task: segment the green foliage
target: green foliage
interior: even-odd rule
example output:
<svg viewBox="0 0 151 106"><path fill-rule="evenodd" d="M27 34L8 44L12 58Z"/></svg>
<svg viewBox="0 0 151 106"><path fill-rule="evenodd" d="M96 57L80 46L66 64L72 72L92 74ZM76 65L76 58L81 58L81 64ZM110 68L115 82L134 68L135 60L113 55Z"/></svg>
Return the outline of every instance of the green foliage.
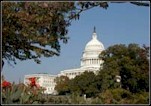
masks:
<svg viewBox="0 0 151 106"><path fill-rule="evenodd" d="M108 89L101 93L99 95L97 99L103 102L101 103L104 104L148 104L149 102L149 93L147 92L138 93L134 94L130 92L127 90L121 88L117 88L115 89Z"/></svg>
<svg viewBox="0 0 151 106"><path fill-rule="evenodd" d="M91 97L96 95L94 94L97 94L99 92L97 84L95 81L96 81L96 77L95 79L96 75L92 72L87 72L87 71L81 74L82 75L77 76L73 79L69 80L68 77L62 76L58 78L56 78L56 83L57 83L55 88L57 91L59 95L63 95L75 93L79 95L83 95L86 94L86 97Z"/></svg>
<svg viewBox="0 0 151 106"><path fill-rule="evenodd" d="M137 104L148 104L149 102L149 92L140 92L142 93L137 93L133 95L132 103Z"/></svg>
<svg viewBox="0 0 151 106"><path fill-rule="evenodd" d="M86 94L86 97L90 97L95 96L95 95L98 91L95 81L95 76L96 76L93 72L89 72L85 71L85 72L78 76L77 76L69 82L69 88L72 94L72 92L74 92L79 93L77 94L82 95Z"/></svg>
<svg viewBox="0 0 151 106"><path fill-rule="evenodd" d="M14 84L10 87L12 88L3 88L2 91L2 103L5 104L32 104L37 102L39 103L43 103L42 98L43 98L43 94L42 93L43 89L42 88L38 89L28 87L23 84L14 85L16 84Z"/></svg>
<svg viewBox="0 0 151 106"><path fill-rule="evenodd" d="M68 87L69 79L69 78L65 76L59 76L61 77L57 77L55 80L56 82L55 91L56 89L59 95L64 95L68 93L70 93L69 86Z"/></svg>
<svg viewBox="0 0 151 106"><path fill-rule="evenodd" d="M103 104L103 101L98 97L94 98L93 97L91 104Z"/></svg>
<svg viewBox="0 0 151 106"><path fill-rule="evenodd" d="M68 101L68 97L66 96L54 96L48 95L46 98L47 102L44 103L47 104L65 104L70 103Z"/></svg>
<svg viewBox="0 0 151 106"><path fill-rule="evenodd" d="M86 102L84 99L84 97L79 95L78 93L72 93L70 96L70 104L85 104Z"/></svg>
<svg viewBox="0 0 151 106"><path fill-rule="evenodd" d="M99 76L101 81L102 81L101 88L102 92L103 91L109 88L116 88L118 83L119 82L116 82L116 75L120 75L121 77L121 83L119 83L122 87L122 88L127 89L134 93L142 91L147 91L148 93L149 87L149 59L148 55L149 51L149 47L143 46L142 48L140 47L136 44L130 44L127 46L121 44L119 45L115 45L108 48L108 49L101 53L100 58L102 58L104 60L103 69L101 69L101 70L98 76Z"/></svg>

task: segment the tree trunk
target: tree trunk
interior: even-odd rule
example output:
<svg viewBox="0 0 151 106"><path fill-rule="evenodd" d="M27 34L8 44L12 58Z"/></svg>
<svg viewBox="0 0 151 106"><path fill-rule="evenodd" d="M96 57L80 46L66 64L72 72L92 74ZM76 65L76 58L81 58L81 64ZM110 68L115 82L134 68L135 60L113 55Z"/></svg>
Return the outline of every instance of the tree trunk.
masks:
<svg viewBox="0 0 151 106"><path fill-rule="evenodd" d="M2 73L2 69L4 65L4 61L2 59L2 66L1 71Z"/></svg>

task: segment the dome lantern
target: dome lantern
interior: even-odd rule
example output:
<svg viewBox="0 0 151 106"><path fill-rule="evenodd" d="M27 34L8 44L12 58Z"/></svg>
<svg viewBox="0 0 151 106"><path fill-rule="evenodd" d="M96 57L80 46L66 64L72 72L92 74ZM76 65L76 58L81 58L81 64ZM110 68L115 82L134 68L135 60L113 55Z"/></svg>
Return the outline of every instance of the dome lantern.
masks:
<svg viewBox="0 0 151 106"><path fill-rule="evenodd" d="M96 33L96 29L94 25L94 29L93 33Z"/></svg>
<svg viewBox="0 0 151 106"><path fill-rule="evenodd" d="M94 25L94 30L92 35L92 39L97 39L96 29Z"/></svg>

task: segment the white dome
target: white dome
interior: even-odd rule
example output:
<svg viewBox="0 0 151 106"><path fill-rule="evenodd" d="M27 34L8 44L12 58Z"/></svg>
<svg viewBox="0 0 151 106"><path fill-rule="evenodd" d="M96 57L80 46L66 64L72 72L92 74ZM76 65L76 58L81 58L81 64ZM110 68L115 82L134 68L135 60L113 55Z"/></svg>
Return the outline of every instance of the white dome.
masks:
<svg viewBox="0 0 151 106"><path fill-rule="evenodd" d="M104 48L103 44L99 41L98 42L96 33L93 33L91 41L90 41L86 44L85 51L97 51L100 50L98 51L102 50L100 51L104 50Z"/></svg>
<svg viewBox="0 0 151 106"><path fill-rule="evenodd" d="M82 66L87 67L100 67L100 65L102 62L103 61L99 59L99 55L104 49L104 47L102 43L97 39L97 35L95 31L95 28L94 31L92 35L92 39L87 43L85 49L83 53L83 55L81 59L81 66L84 67Z"/></svg>
<svg viewBox="0 0 151 106"><path fill-rule="evenodd" d="M103 44L99 41L97 39L97 34L94 32L92 36L92 38L86 45L85 49L83 53L83 57L81 58L86 59L91 59L96 58L94 59L98 58L99 54L104 50L104 48Z"/></svg>

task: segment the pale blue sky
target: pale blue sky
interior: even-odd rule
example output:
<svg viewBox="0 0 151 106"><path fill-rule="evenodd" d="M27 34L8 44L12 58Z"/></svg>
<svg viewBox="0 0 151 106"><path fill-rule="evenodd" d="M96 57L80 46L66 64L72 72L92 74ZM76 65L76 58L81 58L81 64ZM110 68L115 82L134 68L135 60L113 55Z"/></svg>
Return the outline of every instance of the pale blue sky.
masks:
<svg viewBox="0 0 151 106"><path fill-rule="evenodd" d="M30 60L24 61L17 61L17 65L11 66L6 62L3 69L2 73L5 77L5 78L11 82L14 81L18 83L19 79L23 82L24 75L28 74L39 73L47 73L55 75L56 74L63 70L72 68L76 68L80 67L80 60L83 51L87 42L91 40L91 36L93 31L93 27L96 26L96 32L98 36L98 39L104 44L105 48L115 44L124 44L135 43L140 44L141 47L144 44L149 45L150 43L149 38L150 40L150 32L149 7L141 7L137 6L127 3L122 3L118 4L114 3L115 4L110 4L108 9L106 10L98 7L96 8L91 9L82 13L80 17L80 20L74 21L72 23L70 27L68 28L69 30L68 36L70 37L69 41L66 45L61 43L61 53L59 57L41 58L42 63L40 65L35 63L35 62Z"/></svg>

